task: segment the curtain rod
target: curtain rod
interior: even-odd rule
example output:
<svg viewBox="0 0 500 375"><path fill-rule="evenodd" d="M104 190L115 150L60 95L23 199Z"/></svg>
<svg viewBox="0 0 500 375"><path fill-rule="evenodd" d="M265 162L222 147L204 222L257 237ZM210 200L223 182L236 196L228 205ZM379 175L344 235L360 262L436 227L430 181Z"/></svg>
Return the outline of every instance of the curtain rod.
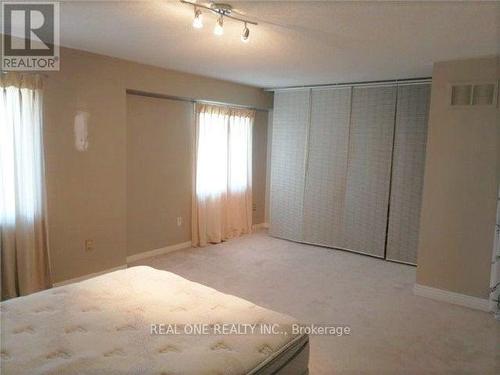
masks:
<svg viewBox="0 0 500 375"><path fill-rule="evenodd" d="M427 84L432 82L432 77L420 77L422 78L400 79L386 80L370 81L348 82L342 83L322 84L310 85L269 88L264 89L264 91L272 92L279 91L295 90L306 89L325 89L329 88L350 87L359 87L382 86L404 85L421 84Z"/></svg>
<svg viewBox="0 0 500 375"><path fill-rule="evenodd" d="M24 71L18 70L20 71L0 71L1 74L5 74L6 75L10 73L24 74L27 75L37 75L41 76L45 78L47 78L50 76L46 73L41 72L43 71Z"/></svg>
<svg viewBox="0 0 500 375"><path fill-rule="evenodd" d="M257 108L249 106L243 105L224 102L214 101L199 99L163 94L153 93L138 90L128 89L126 91L127 94L155 98L172 100L188 102L193 103L198 103L218 105L228 106L230 107L247 109L264 112L268 112L270 109Z"/></svg>

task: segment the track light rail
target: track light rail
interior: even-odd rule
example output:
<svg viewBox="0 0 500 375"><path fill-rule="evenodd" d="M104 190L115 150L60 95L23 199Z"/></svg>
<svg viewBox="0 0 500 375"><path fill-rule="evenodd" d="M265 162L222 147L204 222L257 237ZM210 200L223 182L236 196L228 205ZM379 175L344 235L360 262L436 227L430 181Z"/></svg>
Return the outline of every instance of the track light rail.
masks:
<svg viewBox="0 0 500 375"><path fill-rule="evenodd" d="M234 16L226 11L222 10L215 9L202 4L196 3L189 1L184 0L180 0L181 3L187 4L192 6L196 8L200 8L205 9L217 15L221 16L240 22L253 25L258 25L258 23L241 18Z"/></svg>

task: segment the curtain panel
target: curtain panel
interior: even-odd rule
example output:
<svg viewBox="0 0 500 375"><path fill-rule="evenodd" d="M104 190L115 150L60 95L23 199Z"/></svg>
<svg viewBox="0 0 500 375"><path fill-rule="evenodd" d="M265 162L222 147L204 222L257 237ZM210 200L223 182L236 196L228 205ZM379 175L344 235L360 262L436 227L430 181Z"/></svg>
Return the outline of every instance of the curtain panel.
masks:
<svg viewBox="0 0 500 375"><path fill-rule="evenodd" d="M249 110L202 104L196 104L194 175L192 226L192 238L193 246L204 246L210 243L217 243L251 232L252 222L252 128L256 112Z"/></svg>
<svg viewBox="0 0 500 375"><path fill-rule="evenodd" d="M9 73L0 75L0 255L1 265L2 299L5 299L28 294L50 287L50 280L45 196L43 146L43 128L42 81L39 76Z"/></svg>

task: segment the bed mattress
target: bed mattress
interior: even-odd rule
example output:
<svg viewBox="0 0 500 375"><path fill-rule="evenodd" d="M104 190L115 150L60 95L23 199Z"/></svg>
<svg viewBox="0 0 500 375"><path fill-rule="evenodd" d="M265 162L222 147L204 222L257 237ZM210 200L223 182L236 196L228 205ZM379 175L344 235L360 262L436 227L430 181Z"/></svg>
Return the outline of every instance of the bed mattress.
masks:
<svg viewBox="0 0 500 375"><path fill-rule="evenodd" d="M77 283L52 289L3 302L0 306L1 322L1 369L3 374L130 373L179 374L302 374L307 372L308 352L308 336L294 335L291 328L296 322L293 318L261 307L239 298L228 295L168 272L142 266L119 271ZM262 327L272 328L275 334L270 334Z"/></svg>

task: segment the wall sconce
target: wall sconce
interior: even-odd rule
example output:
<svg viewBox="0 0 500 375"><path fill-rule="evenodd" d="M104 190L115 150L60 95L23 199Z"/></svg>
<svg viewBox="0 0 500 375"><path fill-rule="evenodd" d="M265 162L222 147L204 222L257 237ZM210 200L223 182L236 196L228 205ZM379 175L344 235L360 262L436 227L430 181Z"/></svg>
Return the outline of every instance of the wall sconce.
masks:
<svg viewBox="0 0 500 375"><path fill-rule="evenodd" d="M77 150L82 152L87 151L88 147L88 120L90 116L89 112L82 111L77 111L74 121L74 135L75 147Z"/></svg>

